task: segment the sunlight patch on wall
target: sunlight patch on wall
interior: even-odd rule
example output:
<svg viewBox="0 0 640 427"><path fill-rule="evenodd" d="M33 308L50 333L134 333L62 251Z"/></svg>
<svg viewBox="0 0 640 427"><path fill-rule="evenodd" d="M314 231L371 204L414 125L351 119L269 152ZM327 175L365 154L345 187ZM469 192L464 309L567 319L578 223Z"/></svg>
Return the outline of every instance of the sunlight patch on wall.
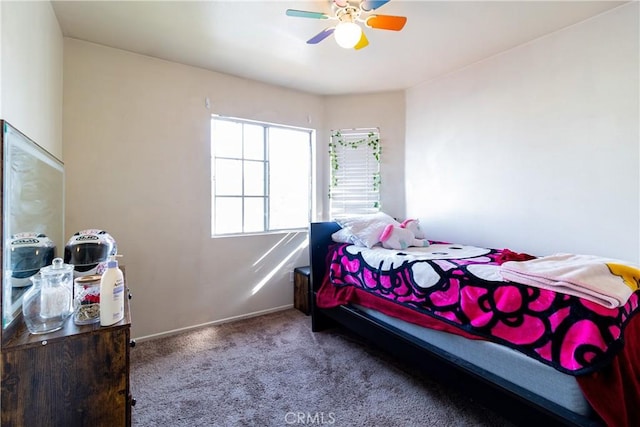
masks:
<svg viewBox="0 0 640 427"><path fill-rule="evenodd" d="M309 246L308 238L306 238L301 244L287 255L278 265L265 275L265 276L253 289L251 293L252 296L259 292L273 276L281 270L290 259L300 251Z"/></svg>
<svg viewBox="0 0 640 427"><path fill-rule="evenodd" d="M258 259L252 264L252 268L256 266L261 262L271 253L277 248L281 245L285 243L287 241L292 239L292 233L287 233L282 239L272 246L272 248L267 251Z"/></svg>

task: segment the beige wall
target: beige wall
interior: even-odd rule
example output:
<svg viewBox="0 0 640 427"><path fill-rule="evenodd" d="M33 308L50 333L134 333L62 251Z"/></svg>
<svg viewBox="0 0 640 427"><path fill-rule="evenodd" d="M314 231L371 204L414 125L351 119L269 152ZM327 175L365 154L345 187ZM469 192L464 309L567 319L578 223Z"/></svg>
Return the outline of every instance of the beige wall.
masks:
<svg viewBox="0 0 640 427"><path fill-rule="evenodd" d="M540 255L558 252L592 253L638 262L640 257L639 51L638 3L634 2L407 91L406 185L408 215L420 217L430 237L528 252Z"/></svg>
<svg viewBox="0 0 640 427"><path fill-rule="evenodd" d="M404 181L404 152L405 130L405 91L395 91L373 94L336 96L325 97L325 128L332 130L346 128L363 128L380 127L382 153L381 160L381 194L382 210L391 215L398 218L405 218L405 206L404 191L398 191ZM324 185L322 194L328 194L328 178L321 181Z"/></svg>
<svg viewBox="0 0 640 427"><path fill-rule="evenodd" d="M289 274L295 266L308 265L306 232L210 239L210 182L209 121L211 113L215 113L317 129L318 177L323 182L328 164L325 154L328 138L325 114L333 118L332 123L340 124L335 115L349 98L324 98L71 39L65 39L64 64L64 111L65 153L67 180L66 227L69 233L90 227L103 228L114 236L122 253L133 298L133 336L141 337L290 306L293 300ZM381 126L393 140L402 138L404 114L390 111L387 117L375 116L366 126ZM379 105L389 98L397 109L403 105L403 96L396 94L371 98ZM361 118L342 110L343 125L359 126ZM318 191L317 217L322 219L326 193ZM397 163L402 163L401 151L389 148ZM390 177L389 187L402 188L401 179L394 183ZM205 98L210 98L211 109L205 107ZM369 112L380 107L371 105Z"/></svg>
<svg viewBox="0 0 640 427"><path fill-rule="evenodd" d="M62 129L63 37L50 2L0 1L0 117L6 120L23 133L62 160Z"/></svg>

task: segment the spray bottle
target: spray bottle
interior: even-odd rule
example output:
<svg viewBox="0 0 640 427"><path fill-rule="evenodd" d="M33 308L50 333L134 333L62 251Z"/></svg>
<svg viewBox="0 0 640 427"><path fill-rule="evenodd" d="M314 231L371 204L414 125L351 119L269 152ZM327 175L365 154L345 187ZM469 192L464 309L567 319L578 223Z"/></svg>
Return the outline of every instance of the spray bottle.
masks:
<svg viewBox="0 0 640 427"><path fill-rule="evenodd" d="M101 326L108 326L116 323L123 319L124 315L124 279L122 271L118 267L118 263L116 259L116 254L108 257L107 269L102 275L100 283L100 322Z"/></svg>

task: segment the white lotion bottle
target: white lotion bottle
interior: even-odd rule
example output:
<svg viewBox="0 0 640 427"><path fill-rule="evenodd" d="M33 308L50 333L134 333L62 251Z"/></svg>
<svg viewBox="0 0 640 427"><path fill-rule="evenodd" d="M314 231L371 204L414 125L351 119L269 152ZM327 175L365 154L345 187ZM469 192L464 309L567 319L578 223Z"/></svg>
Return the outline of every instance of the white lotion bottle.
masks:
<svg viewBox="0 0 640 427"><path fill-rule="evenodd" d="M124 316L124 279L122 271L118 267L118 263L115 256L110 256L108 261L107 268L102 275L100 283L100 322L101 326L110 326L122 320Z"/></svg>

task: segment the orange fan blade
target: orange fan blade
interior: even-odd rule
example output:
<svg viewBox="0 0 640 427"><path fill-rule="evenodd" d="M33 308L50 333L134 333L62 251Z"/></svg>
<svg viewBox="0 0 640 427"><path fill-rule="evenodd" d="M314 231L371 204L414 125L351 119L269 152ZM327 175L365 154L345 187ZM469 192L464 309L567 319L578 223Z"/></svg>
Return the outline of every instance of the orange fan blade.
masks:
<svg viewBox="0 0 640 427"><path fill-rule="evenodd" d="M372 28L378 29L382 29L398 31L402 29L406 23L407 18L403 16L379 15L372 15L365 21L366 25Z"/></svg>
<svg viewBox="0 0 640 427"><path fill-rule="evenodd" d="M367 38L364 32L362 32L361 37L357 44L354 47L355 50L358 50L368 46L369 43Z"/></svg>

